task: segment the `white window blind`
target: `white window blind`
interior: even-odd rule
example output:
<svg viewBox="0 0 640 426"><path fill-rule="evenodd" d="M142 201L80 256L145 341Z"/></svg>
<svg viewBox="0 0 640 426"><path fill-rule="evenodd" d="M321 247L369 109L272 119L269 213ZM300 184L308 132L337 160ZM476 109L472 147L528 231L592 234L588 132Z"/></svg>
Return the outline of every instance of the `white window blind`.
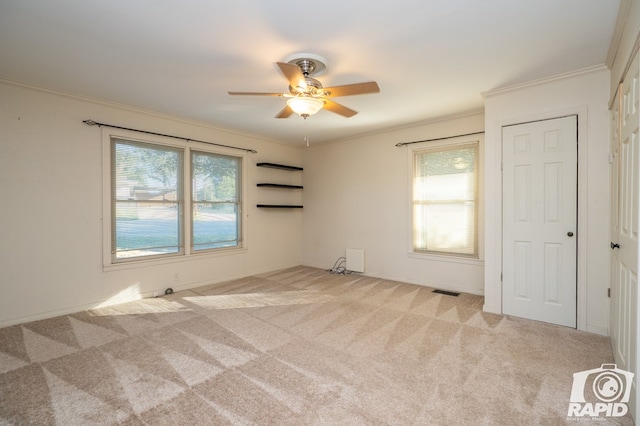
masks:
<svg viewBox="0 0 640 426"><path fill-rule="evenodd" d="M419 252L460 255L477 258L477 188L478 146L476 142L414 151L413 192L413 250Z"/></svg>

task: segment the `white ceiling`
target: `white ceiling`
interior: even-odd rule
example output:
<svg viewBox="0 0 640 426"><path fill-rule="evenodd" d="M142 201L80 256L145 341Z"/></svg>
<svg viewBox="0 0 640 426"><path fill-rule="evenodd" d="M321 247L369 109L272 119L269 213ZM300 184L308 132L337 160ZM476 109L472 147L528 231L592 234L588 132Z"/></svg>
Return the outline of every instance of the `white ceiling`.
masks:
<svg viewBox="0 0 640 426"><path fill-rule="evenodd" d="M334 0L318 2L250 0L217 1L209 0L0 0L0 79L8 80L145 109L292 145L302 145L305 132L315 143L417 123L452 114L481 109L484 103L480 92L604 64L613 34L620 0ZM377 80L381 93L333 98L360 113L349 119L323 110L306 120L294 115L286 119L273 118L284 107L285 99L277 97L228 96L227 91L287 92L288 83L274 63L301 51L326 57L328 71L318 78L325 87ZM102 117L85 117L100 121Z"/></svg>

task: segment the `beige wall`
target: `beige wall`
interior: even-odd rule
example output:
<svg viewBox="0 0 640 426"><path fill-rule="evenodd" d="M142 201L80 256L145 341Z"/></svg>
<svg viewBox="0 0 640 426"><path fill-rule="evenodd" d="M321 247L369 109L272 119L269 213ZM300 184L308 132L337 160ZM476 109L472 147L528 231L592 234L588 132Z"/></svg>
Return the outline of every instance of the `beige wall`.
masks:
<svg viewBox="0 0 640 426"><path fill-rule="evenodd" d="M407 128L309 147L303 151L304 173L304 204L302 258L304 264L329 269L339 257L344 256L347 247L365 250L365 275L478 294L483 292L483 260L459 261L450 257L427 257L410 255L411 248L410 147L395 147L396 143L423 140L480 131L484 130L484 115L477 112ZM481 147L484 135L480 135Z"/></svg>
<svg viewBox="0 0 640 426"><path fill-rule="evenodd" d="M0 326L81 310L101 304L140 298L171 287L176 290L300 264L300 249L302 214L298 211L266 211L257 209L254 204L271 201L271 195L256 187L256 183L265 178L265 171L256 167L255 162L282 162L295 165L301 164L301 150L139 111L0 82L0 220L2 224L0 242ZM246 163L248 186L245 214L247 247L245 251L212 256L206 255L166 262L148 263L144 266L109 269L103 269L103 173L102 132L109 130L85 125L81 121L88 118L105 123L256 149L259 154L248 154Z"/></svg>

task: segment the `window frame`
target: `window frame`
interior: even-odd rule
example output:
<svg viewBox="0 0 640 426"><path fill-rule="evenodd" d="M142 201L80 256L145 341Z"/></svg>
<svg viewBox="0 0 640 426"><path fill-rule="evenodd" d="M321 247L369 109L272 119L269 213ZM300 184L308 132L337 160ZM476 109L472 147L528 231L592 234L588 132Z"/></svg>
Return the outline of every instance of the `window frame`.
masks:
<svg viewBox="0 0 640 426"><path fill-rule="evenodd" d="M181 148L164 145L154 144L122 138L112 137L110 141L110 170L111 174L110 185L110 199L109 201L111 210L110 229L110 250L113 263L121 263L143 258L147 259L162 258L184 254L184 203L185 199L184 188L184 175L183 170L185 162L184 158L185 150ZM141 202L137 200L124 200L118 199L116 179L112 172L116 167L116 147L118 142L131 146L135 146L140 148L177 153L178 161L175 175L176 179L176 201L165 201L147 200L143 202L147 204L171 203L176 205L177 232L176 236L177 242L177 246L147 247L141 249L158 249L176 247L178 251L167 253L162 253L140 256L134 256L118 258L116 247L117 228L116 217L117 206L120 204L137 204Z"/></svg>
<svg viewBox="0 0 640 426"><path fill-rule="evenodd" d="M145 134L143 139L139 132L124 130L117 130L102 128L103 162L103 270L134 268L146 265L180 262L209 256L214 257L247 251L246 221L248 217L246 213L247 187L246 183L247 163L247 153L225 148L187 140L183 141L161 136ZM112 249L112 243L115 236L115 230L113 225L114 215L112 199L113 195L112 188L113 182L112 170L113 162L112 143L114 139L129 142L182 150L181 181L182 205L179 231L180 235L181 245L179 252L166 254L133 257L126 259L116 259ZM239 173L237 177L238 185L239 210L237 215L238 225L238 244L233 246L195 250L192 245L193 240L192 181L192 155L193 151L203 153L238 158Z"/></svg>
<svg viewBox="0 0 640 426"><path fill-rule="evenodd" d="M483 221L482 192L483 138L477 136L472 138L461 136L413 144L408 151L408 185L409 191L408 200L408 248L409 256L414 258L468 264L483 263L483 230L481 225ZM455 253L442 251L416 250L414 240L414 221L415 217L414 202L415 159L417 154L427 151L438 151L453 150L457 148L463 148L470 145L476 145L476 171L475 169L476 179L474 199L475 207L475 229L474 254Z"/></svg>
<svg viewBox="0 0 640 426"><path fill-rule="evenodd" d="M199 254L212 251L216 251L224 249L232 249L242 245L244 222L242 219L243 201L243 184L244 180L242 174L244 169L244 165L241 157L236 155L223 154L209 150L204 150L196 148L190 148L189 153L190 181L188 185L189 189L190 217L190 239L189 244L191 252ZM235 200L224 200L220 201L214 200L209 201L203 200L195 200L193 194L194 189L193 186L195 172L192 166L194 163L194 155L198 155L196 154L231 158L237 161L238 173L236 179L237 187ZM236 212L236 231L237 239L227 241L237 241L238 245L206 248L196 248L197 244L195 243L196 237L194 226L194 206L197 204L210 204L234 204ZM217 241L217 243L222 243L225 241Z"/></svg>

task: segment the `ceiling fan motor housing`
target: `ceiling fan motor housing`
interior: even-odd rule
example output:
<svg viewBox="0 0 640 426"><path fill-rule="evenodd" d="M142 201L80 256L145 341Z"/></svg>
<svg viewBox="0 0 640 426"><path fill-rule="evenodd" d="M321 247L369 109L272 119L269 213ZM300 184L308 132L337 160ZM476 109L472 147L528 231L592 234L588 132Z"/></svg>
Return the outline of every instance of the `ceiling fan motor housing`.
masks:
<svg viewBox="0 0 640 426"><path fill-rule="evenodd" d="M327 96L328 94L326 91L322 90L323 88L322 84L317 79L305 76L306 87L295 87L289 86L289 89L292 94L298 96L300 95L305 96Z"/></svg>

